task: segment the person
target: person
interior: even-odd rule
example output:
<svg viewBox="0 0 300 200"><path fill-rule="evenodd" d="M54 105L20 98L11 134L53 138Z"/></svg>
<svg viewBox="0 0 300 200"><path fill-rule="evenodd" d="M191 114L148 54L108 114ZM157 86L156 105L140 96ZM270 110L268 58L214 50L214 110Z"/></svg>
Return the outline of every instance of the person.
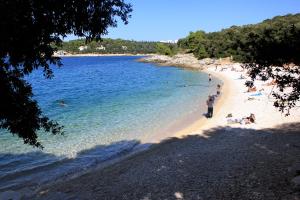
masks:
<svg viewBox="0 0 300 200"><path fill-rule="evenodd" d="M234 118L232 114L231 113L226 116L227 124L242 124L242 121L243 119Z"/></svg>
<svg viewBox="0 0 300 200"><path fill-rule="evenodd" d="M227 123L230 124L248 124L255 123L255 121L256 119L254 114L252 112L249 117L244 117L241 119L237 118L233 118L233 116L230 112L230 114L228 114L226 118L227 118Z"/></svg>
<svg viewBox="0 0 300 200"><path fill-rule="evenodd" d="M59 105L62 107L66 106L65 101L63 100L59 100Z"/></svg>
<svg viewBox="0 0 300 200"><path fill-rule="evenodd" d="M210 83L212 80L211 74L208 75L209 81Z"/></svg>
<svg viewBox="0 0 300 200"><path fill-rule="evenodd" d="M214 98L212 95L209 95L207 102L206 102L208 107L207 118L212 118L213 114L213 110Z"/></svg>
<svg viewBox="0 0 300 200"><path fill-rule="evenodd" d="M273 79L273 80L265 84L266 86L270 86L278 84L277 83L275 79Z"/></svg>
<svg viewBox="0 0 300 200"><path fill-rule="evenodd" d="M248 92L256 92L257 90L256 86L251 86L253 87L248 87L247 93Z"/></svg>
<svg viewBox="0 0 300 200"><path fill-rule="evenodd" d="M217 86L217 96L219 96L221 92L221 85L219 83Z"/></svg>
<svg viewBox="0 0 300 200"><path fill-rule="evenodd" d="M245 79L246 78L242 73L240 76L240 79Z"/></svg>
<svg viewBox="0 0 300 200"><path fill-rule="evenodd" d="M243 118L243 119L246 125L247 124L255 123L255 116L252 112L249 117L247 117Z"/></svg>

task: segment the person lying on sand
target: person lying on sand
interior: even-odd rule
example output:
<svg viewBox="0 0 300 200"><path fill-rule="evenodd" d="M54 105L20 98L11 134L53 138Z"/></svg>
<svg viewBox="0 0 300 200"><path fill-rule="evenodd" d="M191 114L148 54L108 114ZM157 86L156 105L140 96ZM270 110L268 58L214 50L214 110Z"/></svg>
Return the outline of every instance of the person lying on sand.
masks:
<svg viewBox="0 0 300 200"><path fill-rule="evenodd" d="M274 78L273 80L263 85L269 86L272 86L277 84L276 80Z"/></svg>
<svg viewBox="0 0 300 200"><path fill-rule="evenodd" d="M246 122L244 123L247 124L255 123L255 119L256 119L254 114L252 112L249 117L244 118L242 119Z"/></svg>
<svg viewBox="0 0 300 200"><path fill-rule="evenodd" d="M263 87L262 89L259 89L258 92L249 94L249 96L261 96L264 94L262 92L264 91ZM250 92L252 92L253 92L257 90L255 86L255 90L254 88L253 91L251 91L251 90L250 88ZM249 87L248 90L247 92L249 92Z"/></svg>
<svg viewBox="0 0 300 200"><path fill-rule="evenodd" d="M254 87L248 87L247 93L248 92L256 92L257 90L256 86L252 86Z"/></svg>
<svg viewBox="0 0 300 200"><path fill-rule="evenodd" d="M256 92L258 93L254 93L248 96L254 97L252 96L262 96L263 95L262 92Z"/></svg>
<svg viewBox="0 0 300 200"><path fill-rule="evenodd" d="M242 119L235 118L234 119L232 114L228 114L226 118L227 118L227 124L248 124L255 123L255 115L251 113L250 116L241 118Z"/></svg>
<svg viewBox="0 0 300 200"><path fill-rule="evenodd" d="M221 70L219 71L223 71L227 70L227 67L221 67Z"/></svg>
<svg viewBox="0 0 300 200"><path fill-rule="evenodd" d="M251 101L255 101L253 100L260 101L260 99L253 97L249 97L245 100L244 101L244 102Z"/></svg>

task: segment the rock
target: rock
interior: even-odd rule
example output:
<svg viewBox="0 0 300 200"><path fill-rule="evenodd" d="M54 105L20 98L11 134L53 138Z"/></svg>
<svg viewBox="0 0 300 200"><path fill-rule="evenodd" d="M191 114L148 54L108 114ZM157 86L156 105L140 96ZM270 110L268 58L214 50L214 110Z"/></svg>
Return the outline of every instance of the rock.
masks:
<svg viewBox="0 0 300 200"><path fill-rule="evenodd" d="M291 181L293 185L294 188L298 190L300 190L300 176L295 176L297 177L294 177Z"/></svg>
<svg viewBox="0 0 300 200"><path fill-rule="evenodd" d="M296 194L290 194L286 196L283 197L282 200L300 200L300 198L299 194L295 193Z"/></svg>
<svg viewBox="0 0 300 200"><path fill-rule="evenodd" d="M295 164L290 167L289 167L288 171L292 173L294 175L300 175L300 163L295 163Z"/></svg>
<svg viewBox="0 0 300 200"><path fill-rule="evenodd" d="M69 195L62 192L51 192L53 193L48 193L40 195L39 198L40 200L40 198L46 200L56 200L61 199L65 200L70 199L81 199L79 198L75 198ZM35 199L37 198L32 198Z"/></svg>
<svg viewBox="0 0 300 200"><path fill-rule="evenodd" d="M177 199L183 199L183 194L180 192L175 192L174 195L176 198Z"/></svg>
<svg viewBox="0 0 300 200"><path fill-rule="evenodd" d="M20 193L10 190L8 191L7 191L0 193L0 199L3 200L21 200L22 196Z"/></svg>
<svg viewBox="0 0 300 200"><path fill-rule="evenodd" d="M172 57L163 55L154 55L140 59L139 60L139 61L144 62L151 62L160 64L168 66L177 66L191 68L198 69L202 69L202 66L197 58L192 54L178 54ZM206 60L205 63L210 62L212 62Z"/></svg>

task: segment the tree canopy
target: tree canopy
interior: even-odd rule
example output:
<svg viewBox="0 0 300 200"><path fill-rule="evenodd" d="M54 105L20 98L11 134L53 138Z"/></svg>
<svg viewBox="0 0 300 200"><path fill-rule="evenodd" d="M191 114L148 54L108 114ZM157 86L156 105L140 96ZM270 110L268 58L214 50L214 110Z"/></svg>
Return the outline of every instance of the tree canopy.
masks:
<svg viewBox="0 0 300 200"><path fill-rule="evenodd" d="M163 55L172 56L174 56L177 52L178 51L177 46L176 44L164 43L157 43L156 48L156 53Z"/></svg>
<svg viewBox="0 0 300 200"><path fill-rule="evenodd" d="M34 70L39 68L43 69L44 75L47 78L54 77L50 65L62 66L59 58L52 55L62 43L62 38L69 34L73 34L80 37L85 37L87 42L94 39L99 40L101 36L107 34L107 27L117 27L117 19L120 18L126 25L133 7L122 0L34 0L1 0L0 5L0 93L1 97L0 108L0 127L8 130L13 134L15 134L23 139L25 143L38 147L42 147L42 145L38 140L37 131L41 129L54 134L62 133L62 127L42 114L37 102L33 99L32 86L23 78Z"/></svg>
<svg viewBox="0 0 300 200"><path fill-rule="evenodd" d="M155 53L156 51L156 46L158 42L142 41L138 41L118 39L103 38L102 40L98 41L91 41L90 43L86 44L84 39L72 40L67 42L63 42L62 46L58 47L58 50L61 50L70 53L74 54L83 53L89 53L112 54L146 54ZM79 48L83 46L87 47L85 48L87 49L80 50Z"/></svg>
<svg viewBox="0 0 300 200"><path fill-rule="evenodd" d="M227 29L224 29L218 32L206 33L202 31L192 32L185 38L181 39L178 43L179 47L189 49L196 57L201 58L208 57L215 58L219 58L232 56L235 61L242 62L253 80L246 83L246 85L251 86L256 78L260 78L263 80L274 79L277 84L277 90L274 90L273 95L275 98L274 106L288 115L290 110L300 98L300 56L300 13L293 15L279 16L266 20L261 23L251 25L239 26L233 26Z"/></svg>

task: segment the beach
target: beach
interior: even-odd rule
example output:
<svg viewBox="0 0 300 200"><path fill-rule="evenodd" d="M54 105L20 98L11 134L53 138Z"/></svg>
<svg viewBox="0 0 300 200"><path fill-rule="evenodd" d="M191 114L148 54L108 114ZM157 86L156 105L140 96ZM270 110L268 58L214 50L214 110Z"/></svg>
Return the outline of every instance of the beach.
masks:
<svg viewBox="0 0 300 200"><path fill-rule="evenodd" d="M273 107L273 101L270 95L273 86L264 86L264 82L258 80L255 84L258 89L264 88L260 95L256 92L246 93L245 79L239 79L242 72L231 71L230 65L224 65L225 70L215 70L215 67L208 67L205 71L222 80L223 84L220 98L215 106L214 116L210 120L202 117L173 134L173 136L154 141L149 149L132 155L110 165L89 172L76 178L42 187L36 192L35 198L40 199L131 199L297 199L299 195L294 179L299 170L299 161L300 149L298 141L300 140L300 111L296 108L291 111L291 115L286 117ZM230 114L236 118L248 117L252 112L256 117L255 123L249 124L228 124L226 116Z"/></svg>
<svg viewBox="0 0 300 200"><path fill-rule="evenodd" d="M255 83L256 87L264 90L261 92L246 92L247 88L245 85L245 79L240 79L241 72L230 71L230 68L224 72L217 71L213 68L207 68L205 71L223 80L224 84L221 98L216 105L216 113L214 119L207 119L203 118L189 127L185 130L183 130L175 135L179 137L186 134L200 134L205 130L220 126L225 126L228 128L235 128L237 127L253 129L257 130L267 128L272 128L285 123L295 123L300 121L300 109L296 107L297 108L292 109L291 114L288 116L278 111L273 105L274 99L271 93L273 86L265 86L266 82L257 80ZM256 123L246 125L238 124L228 124L226 118L227 114L232 114L234 118L241 118L249 116L252 112L256 117Z"/></svg>
<svg viewBox="0 0 300 200"><path fill-rule="evenodd" d="M199 1L184 2L180 1L69 1L11 1L0 1L0 19L3 29L0 33L0 91L1 95L0 114L0 200L213 200L300 200L300 1L289 0L282 4L277 4L272 1L227 2Z"/></svg>

